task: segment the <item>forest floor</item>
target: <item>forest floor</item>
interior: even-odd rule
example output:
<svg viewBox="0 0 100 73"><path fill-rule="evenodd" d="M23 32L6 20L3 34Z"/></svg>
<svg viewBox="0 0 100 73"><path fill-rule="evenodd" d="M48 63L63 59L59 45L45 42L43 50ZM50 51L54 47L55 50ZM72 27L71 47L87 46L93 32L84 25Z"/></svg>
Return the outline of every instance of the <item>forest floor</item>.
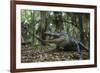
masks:
<svg viewBox="0 0 100 73"><path fill-rule="evenodd" d="M21 62L24 63L39 62L44 62L48 61L46 62L53 61L67 61L71 60L69 61L74 60L80 60L79 53L78 55L77 51L69 51L57 50L49 47L49 50L48 48L46 49L42 48L41 50L40 47L36 47L34 48L27 46L22 46L21 51ZM88 52L87 52L83 50L81 53L81 60L85 60L89 59Z"/></svg>

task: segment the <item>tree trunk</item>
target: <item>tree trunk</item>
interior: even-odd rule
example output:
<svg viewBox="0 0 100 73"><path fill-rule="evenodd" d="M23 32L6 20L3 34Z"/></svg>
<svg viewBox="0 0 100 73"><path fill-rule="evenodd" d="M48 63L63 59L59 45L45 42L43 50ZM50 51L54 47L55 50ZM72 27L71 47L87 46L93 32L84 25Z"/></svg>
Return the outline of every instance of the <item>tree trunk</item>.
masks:
<svg viewBox="0 0 100 73"><path fill-rule="evenodd" d="M55 31L58 32L62 31L64 29L62 17L62 13L60 12L54 12L54 23L56 27Z"/></svg>
<svg viewBox="0 0 100 73"><path fill-rule="evenodd" d="M82 21L83 14L80 13L78 16L79 22L80 29L79 27L80 31L80 43L81 41L84 45L85 41L84 43L84 37L83 24L83 19Z"/></svg>

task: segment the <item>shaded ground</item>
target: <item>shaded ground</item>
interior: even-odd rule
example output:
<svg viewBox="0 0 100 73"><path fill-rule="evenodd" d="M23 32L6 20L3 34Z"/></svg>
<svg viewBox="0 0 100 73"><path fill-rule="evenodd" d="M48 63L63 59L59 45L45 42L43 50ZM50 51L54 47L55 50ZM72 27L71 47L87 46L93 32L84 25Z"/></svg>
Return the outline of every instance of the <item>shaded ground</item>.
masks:
<svg viewBox="0 0 100 73"><path fill-rule="evenodd" d="M53 61L62 61L75 60L79 60L80 58L79 57L79 53L78 55L76 51L65 51L61 50L59 51L55 49L49 47L45 47L43 48L37 47L33 48L29 47L26 45L27 46L22 46L21 53L21 61L22 63L37 62ZM84 60L89 59L88 52L84 51L82 51L81 54L81 59Z"/></svg>

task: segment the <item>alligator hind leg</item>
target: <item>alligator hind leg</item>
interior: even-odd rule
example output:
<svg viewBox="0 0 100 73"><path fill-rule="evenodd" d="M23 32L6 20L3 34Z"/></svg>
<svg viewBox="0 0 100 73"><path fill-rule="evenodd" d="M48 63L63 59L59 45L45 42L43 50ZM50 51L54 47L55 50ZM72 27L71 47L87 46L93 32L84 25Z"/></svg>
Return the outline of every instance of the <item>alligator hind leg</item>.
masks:
<svg viewBox="0 0 100 73"><path fill-rule="evenodd" d="M78 44L77 45L77 49L76 47L78 54L79 60L82 60L82 56L80 48Z"/></svg>

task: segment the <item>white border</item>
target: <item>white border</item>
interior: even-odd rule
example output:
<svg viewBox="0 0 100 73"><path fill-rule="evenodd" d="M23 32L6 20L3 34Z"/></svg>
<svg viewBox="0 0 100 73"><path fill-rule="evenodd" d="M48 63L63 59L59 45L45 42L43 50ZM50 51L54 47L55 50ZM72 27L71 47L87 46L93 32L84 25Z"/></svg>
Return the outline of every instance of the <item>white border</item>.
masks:
<svg viewBox="0 0 100 73"><path fill-rule="evenodd" d="M33 6L29 5L16 5L16 67L17 69L28 68L32 68L47 67L62 66L66 66L81 65L85 65L94 64L94 47L93 49L94 45L94 9L77 8L62 7L57 7L43 6L39 6L31 5ZM46 62L32 63L21 63L21 39L20 41L21 35L21 15L20 13L21 9L27 9L34 10L49 11L57 11L72 12L79 12L86 13L90 13L90 32L91 30L90 35L90 39L91 37L90 42L91 42L90 47L91 48L90 51L90 60L82 60L78 61L80 60L75 61L77 60L73 61L66 61L52 62Z"/></svg>

